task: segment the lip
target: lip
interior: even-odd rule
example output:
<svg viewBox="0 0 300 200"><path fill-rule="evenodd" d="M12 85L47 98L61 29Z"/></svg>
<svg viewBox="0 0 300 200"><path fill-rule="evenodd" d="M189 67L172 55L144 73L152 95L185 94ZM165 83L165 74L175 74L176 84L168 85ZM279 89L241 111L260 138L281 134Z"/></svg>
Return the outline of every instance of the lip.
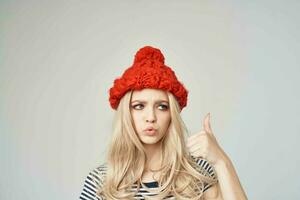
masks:
<svg viewBox="0 0 300 200"><path fill-rule="evenodd" d="M155 135L157 132L157 130L155 129L149 129L147 130L148 129L144 130L145 134L151 136Z"/></svg>
<svg viewBox="0 0 300 200"><path fill-rule="evenodd" d="M148 128L144 129L144 131L149 131L154 130L154 131L158 130L153 127L146 127Z"/></svg>

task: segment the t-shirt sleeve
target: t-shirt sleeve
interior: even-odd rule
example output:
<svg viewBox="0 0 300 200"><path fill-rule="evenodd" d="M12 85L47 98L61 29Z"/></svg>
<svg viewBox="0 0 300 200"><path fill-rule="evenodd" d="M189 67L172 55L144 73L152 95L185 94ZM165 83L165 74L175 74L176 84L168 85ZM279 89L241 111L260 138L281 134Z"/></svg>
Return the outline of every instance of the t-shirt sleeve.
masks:
<svg viewBox="0 0 300 200"><path fill-rule="evenodd" d="M217 175L214 168L213 168L212 164L211 164L206 160L202 158L198 158L193 156L192 157L198 165L199 166L202 168L201 173L214 179L217 180ZM204 183L204 191L205 191L213 185L214 184Z"/></svg>
<svg viewBox="0 0 300 200"><path fill-rule="evenodd" d="M98 195L97 196L97 191L102 187L103 183L103 166L100 166L90 172L89 173L85 179L82 191L81 192L79 199L84 200L104 200L105 198Z"/></svg>

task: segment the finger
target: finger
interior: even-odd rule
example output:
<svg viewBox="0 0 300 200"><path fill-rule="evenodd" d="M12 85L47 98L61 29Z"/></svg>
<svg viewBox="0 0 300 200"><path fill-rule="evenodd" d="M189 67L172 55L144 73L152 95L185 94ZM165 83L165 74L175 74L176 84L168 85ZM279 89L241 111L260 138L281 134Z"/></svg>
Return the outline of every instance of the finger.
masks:
<svg viewBox="0 0 300 200"><path fill-rule="evenodd" d="M212 133L212 131L210 123L210 113L208 113L205 118L204 121L204 130L209 133Z"/></svg>
<svg viewBox="0 0 300 200"><path fill-rule="evenodd" d="M189 152L195 154L193 153L198 152L198 155L202 150L201 146L197 145L195 145L189 148Z"/></svg>
<svg viewBox="0 0 300 200"><path fill-rule="evenodd" d="M190 148L190 147L195 146L200 146L204 144L205 140L204 138L197 138L193 140L189 140L186 144L186 146Z"/></svg>
<svg viewBox="0 0 300 200"><path fill-rule="evenodd" d="M198 146L199 147L194 147L190 149L189 148L190 155L194 156L195 157L204 157L202 158L206 157L206 155L203 149L204 148L202 148Z"/></svg>
<svg viewBox="0 0 300 200"><path fill-rule="evenodd" d="M206 132L203 130L199 131L201 132L195 134L191 136L187 139L186 144L187 146L191 146L197 143L201 143L202 139L199 139L204 136L205 136Z"/></svg>
<svg viewBox="0 0 300 200"><path fill-rule="evenodd" d="M203 130L201 130L195 134L192 136L194 136L193 139L199 137L201 135L205 135L206 133L206 131L202 129Z"/></svg>
<svg viewBox="0 0 300 200"><path fill-rule="evenodd" d="M196 133L188 137L189 140L192 139L196 138L198 135L198 133Z"/></svg>
<svg viewBox="0 0 300 200"><path fill-rule="evenodd" d="M196 138L201 134L205 134L205 132L206 131L202 130L201 131L194 134L188 137L188 140L192 140Z"/></svg>

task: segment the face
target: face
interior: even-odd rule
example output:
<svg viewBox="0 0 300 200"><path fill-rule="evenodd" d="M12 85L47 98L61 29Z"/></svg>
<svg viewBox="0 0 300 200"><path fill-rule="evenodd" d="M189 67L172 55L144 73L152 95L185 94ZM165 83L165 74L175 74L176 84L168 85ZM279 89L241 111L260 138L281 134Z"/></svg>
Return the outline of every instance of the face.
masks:
<svg viewBox="0 0 300 200"><path fill-rule="evenodd" d="M146 88L147 89L137 90L133 91L133 92L130 104L130 109L131 113L134 123L134 127L137 133L139 138L143 144L154 144L159 143L163 136L165 135L171 121L171 117L170 114L168 97L166 91L156 89ZM147 128L152 128L156 131L146 131Z"/></svg>

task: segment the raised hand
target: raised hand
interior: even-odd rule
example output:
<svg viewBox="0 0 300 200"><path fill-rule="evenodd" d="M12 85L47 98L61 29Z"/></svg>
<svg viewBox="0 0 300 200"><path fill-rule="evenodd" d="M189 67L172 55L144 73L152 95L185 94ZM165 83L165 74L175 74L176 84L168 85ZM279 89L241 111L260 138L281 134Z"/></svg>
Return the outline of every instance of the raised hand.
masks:
<svg viewBox="0 0 300 200"><path fill-rule="evenodd" d="M227 158L227 156L218 143L215 137L211 128L210 121L210 113L208 113L204 119L203 124L203 129L189 137L186 144L188 149L189 149L190 154L195 157L200 157L205 159L214 165L222 161Z"/></svg>

